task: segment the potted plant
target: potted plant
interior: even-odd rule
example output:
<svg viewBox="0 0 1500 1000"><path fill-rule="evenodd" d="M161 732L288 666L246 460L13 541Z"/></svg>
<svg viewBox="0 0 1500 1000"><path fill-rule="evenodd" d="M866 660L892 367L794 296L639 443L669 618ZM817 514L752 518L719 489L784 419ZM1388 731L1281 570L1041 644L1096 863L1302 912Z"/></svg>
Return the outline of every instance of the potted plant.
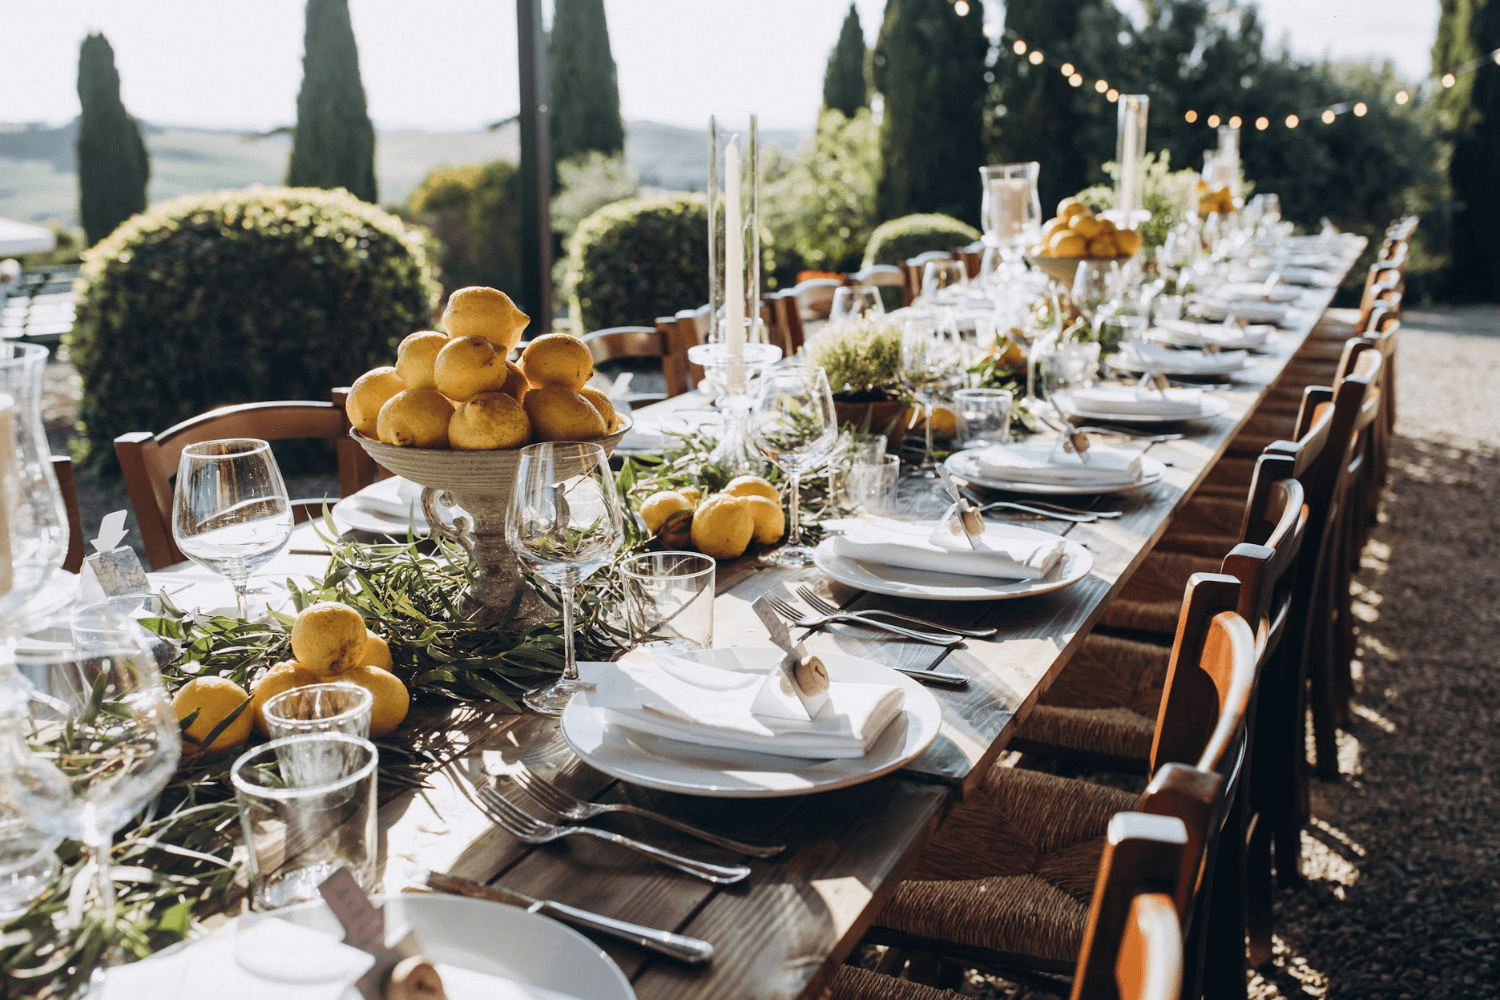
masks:
<svg viewBox="0 0 1500 1000"><path fill-rule="evenodd" d="M812 360L826 371L840 423L869 432L885 434L895 447L899 444L906 421L908 402L900 387L901 329L883 316L871 316L830 326L808 347Z"/></svg>

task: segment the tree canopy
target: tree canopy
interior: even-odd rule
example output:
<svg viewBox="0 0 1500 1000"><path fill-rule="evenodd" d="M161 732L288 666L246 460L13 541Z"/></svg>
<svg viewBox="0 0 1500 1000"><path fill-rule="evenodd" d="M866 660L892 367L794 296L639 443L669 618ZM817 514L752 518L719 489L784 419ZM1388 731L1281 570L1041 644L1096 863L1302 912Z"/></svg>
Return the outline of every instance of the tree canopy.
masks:
<svg viewBox="0 0 1500 1000"><path fill-rule="evenodd" d="M375 138L360 74L357 49L346 0L307 0L302 80L297 101L297 125L287 175L287 185L295 187L344 188L364 201L375 203L378 195L374 161Z"/></svg>
<svg viewBox="0 0 1500 1000"><path fill-rule="evenodd" d="M77 174L79 186L80 219L90 246L110 234L122 222L146 208L149 159L139 125L127 112L120 98L120 82L111 45L102 34L88 34L80 48L77 84L81 107L77 138Z"/></svg>
<svg viewBox="0 0 1500 1000"><path fill-rule="evenodd" d="M603 0L557 0L549 39L551 151L554 164L594 150L608 155L621 154L625 145L615 62L612 55Z"/></svg>
<svg viewBox="0 0 1500 1000"><path fill-rule="evenodd" d="M1450 291L1457 297L1493 301L1500 297L1500 257L1493 252L1493 234L1500 231L1500 192L1495 191L1495 178L1500 175L1500 67L1485 58L1473 73L1459 75L1454 86L1438 93L1437 104L1440 119L1454 142L1449 175L1454 197L1451 237ZM1500 3L1483 0L1444 0L1433 53L1434 70L1443 72L1500 48Z"/></svg>
<svg viewBox="0 0 1500 1000"><path fill-rule="evenodd" d="M851 2L842 26L838 40L830 56L826 70L823 88L823 108L838 111L847 118L852 118L858 110L868 105L868 86L865 74L866 49L863 32L856 6Z"/></svg>

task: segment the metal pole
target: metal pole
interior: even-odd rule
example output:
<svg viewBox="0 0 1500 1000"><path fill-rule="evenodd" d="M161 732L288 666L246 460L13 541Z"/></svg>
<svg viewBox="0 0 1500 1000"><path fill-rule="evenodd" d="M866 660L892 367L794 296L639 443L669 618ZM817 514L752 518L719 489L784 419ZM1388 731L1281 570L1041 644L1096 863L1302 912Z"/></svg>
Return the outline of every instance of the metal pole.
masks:
<svg viewBox="0 0 1500 1000"><path fill-rule="evenodd" d="M551 278L552 263L550 219L549 83L541 0L516 0L519 58L521 161L519 175L520 245L523 301L532 318L528 335L549 332L552 326L553 302Z"/></svg>

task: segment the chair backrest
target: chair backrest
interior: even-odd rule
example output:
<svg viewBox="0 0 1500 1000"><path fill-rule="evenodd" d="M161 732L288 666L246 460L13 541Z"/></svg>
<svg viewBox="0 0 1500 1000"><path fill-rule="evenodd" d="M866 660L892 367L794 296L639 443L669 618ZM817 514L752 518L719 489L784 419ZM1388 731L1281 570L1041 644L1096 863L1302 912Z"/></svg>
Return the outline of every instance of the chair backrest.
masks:
<svg viewBox="0 0 1500 1000"><path fill-rule="evenodd" d="M638 358L654 358L659 360L666 387L665 394L638 394L627 397L630 402L656 400L682 394L688 390L685 352L679 357L673 337L660 327L623 326L603 329L584 335L581 339L589 348L595 364L621 359Z"/></svg>
<svg viewBox="0 0 1500 1000"><path fill-rule="evenodd" d="M769 341L781 348L784 357L792 357L800 351L805 341L805 331L802 314L798 306L796 288L788 288L768 295L764 298L762 310L765 317Z"/></svg>
<svg viewBox="0 0 1500 1000"><path fill-rule="evenodd" d="M690 347L707 342L711 325L710 306L706 304L695 309L681 310L671 316L661 317L656 320L657 328L663 331L674 355L679 359L687 373L689 388L698 384L704 379L703 368L688 361L687 352Z"/></svg>
<svg viewBox="0 0 1500 1000"><path fill-rule="evenodd" d="M75 471L70 457L63 455L51 455L51 463L64 503L68 529L68 546L62 567L66 572L76 573L81 570L85 552L85 546Z"/></svg>
<svg viewBox="0 0 1500 1000"><path fill-rule="evenodd" d="M326 439L335 443L341 492L345 497L374 482L376 466L365 451L348 436L349 424L343 407L332 402L293 400L242 404L224 407L186 420L158 434L134 432L115 437L115 449L152 570L178 563L185 558L174 542L171 534L172 486L182 452L189 445L217 439L244 437L274 441L294 439ZM309 512L305 509L295 510L298 520L305 520Z"/></svg>
<svg viewBox="0 0 1500 1000"><path fill-rule="evenodd" d="M910 306L921 293L923 274L926 264L931 261L957 259L959 252L951 250L944 251L936 250L922 253L899 264L903 279L902 290L903 305Z"/></svg>
<svg viewBox="0 0 1500 1000"><path fill-rule="evenodd" d="M845 284L842 280L826 278L816 278L801 282L788 290L796 304L800 318L804 320L813 319L825 319L829 316L836 291Z"/></svg>
<svg viewBox="0 0 1500 1000"><path fill-rule="evenodd" d="M849 275L845 282L849 284L901 288L905 280L900 267L893 265L873 264Z"/></svg>
<svg viewBox="0 0 1500 1000"><path fill-rule="evenodd" d="M1183 972L1183 940L1176 900L1185 857L1192 839L1182 820L1169 815L1122 811L1111 818L1071 992L1071 1000L1177 1000Z"/></svg>

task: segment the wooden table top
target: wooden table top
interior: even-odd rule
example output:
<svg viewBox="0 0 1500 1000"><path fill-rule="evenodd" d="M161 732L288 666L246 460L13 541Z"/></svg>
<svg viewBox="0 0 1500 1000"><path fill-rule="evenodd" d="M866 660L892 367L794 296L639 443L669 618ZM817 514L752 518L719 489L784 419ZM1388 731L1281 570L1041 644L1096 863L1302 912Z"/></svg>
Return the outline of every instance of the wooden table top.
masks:
<svg viewBox="0 0 1500 1000"><path fill-rule="evenodd" d="M415 709L409 731L429 733L442 762L426 788L398 795L381 808L383 874L388 892L414 887L417 869L442 870L711 941L718 951L709 965L693 969L599 937L643 998L785 998L817 996L893 890L902 864L936 827L947 809L1003 751L1014 727L1067 662L1113 597L1166 529L1180 503L1196 489L1331 301L1334 289L1305 289L1274 357L1259 358L1216 395L1230 407L1223 417L1193 422L1183 440L1150 445L1149 454L1169 464L1164 480L1142 490L1097 499L1093 506L1122 511L1121 519L1079 525L1019 518L1016 523L1058 532L1089 547L1096 561L1089 577L1060 592L1004 602L909 602L851 590L816 571L767 568L747 559L720 565L715 613L715 645L765 645L768 638L749 605L767 591L795 598L795 586L807 582L843 606L900 608L951 625L999 628L998 636L948 650L838 627L805 635L809 650L848 652L894 666L962 672L972 679L965 689L930 688L943 708L943 728L934 744L905 770L854 788L798 798L748 801L695 799L624 785L581 763L565 745L551 720L487 710L485 705ZM576 839L542 847L524 845L488 821L474 802L472 789L522 762L582 797L642 804L748 838L778 839L791 845L781 858L751 862L752 876L737 885L718 888L604 844ZM652 824L614 816L592 822L715 862L745 860ZM936 484L903 483L902 502L908 517L936 517L948 505ZM684 400L670 400L637 412L640 420L683 405ZM1346 273L1362 244L1333 263Z"/></svg>

